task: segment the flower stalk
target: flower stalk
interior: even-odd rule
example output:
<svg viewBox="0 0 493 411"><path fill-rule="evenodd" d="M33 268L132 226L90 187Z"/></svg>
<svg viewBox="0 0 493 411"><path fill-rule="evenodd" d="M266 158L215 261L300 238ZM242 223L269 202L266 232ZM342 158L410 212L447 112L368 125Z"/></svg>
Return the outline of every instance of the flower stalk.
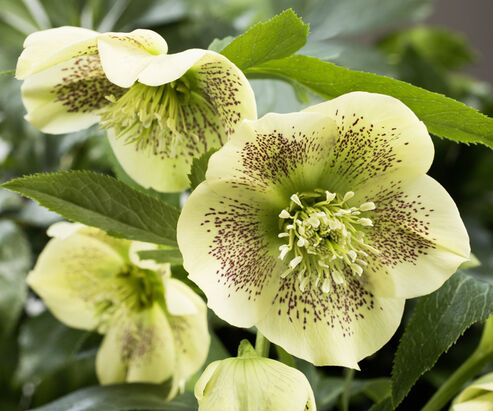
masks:
<svg viewBox="0 0 493 411"><path fill-rule="evenodd" d="M255 349L259 356L264 357L269 357L270 342L267 339L261 332L257 330L256 340L255 345Z"/></svg>
<svg viewBox="0 0 493 411"><path fill-rule="evenodd" d="M476 349L471 355L449 378L432 397L423 408L422 411L439 411L458 393L465 383L475 376L487 365L493 360L493 315L486 321L480 343Z"/></svg>

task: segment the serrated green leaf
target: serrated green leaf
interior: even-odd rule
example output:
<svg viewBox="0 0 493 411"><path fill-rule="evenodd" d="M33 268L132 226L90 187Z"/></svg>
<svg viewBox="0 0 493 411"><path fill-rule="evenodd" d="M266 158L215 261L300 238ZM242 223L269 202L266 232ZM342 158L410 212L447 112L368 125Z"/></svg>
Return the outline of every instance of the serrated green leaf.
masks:
<svg viewBox="0 0 493 411"><path fill-rule="evenodd" d="M239 36L220 52L241 69L244 70L250 67L255 66L274 59L278 59L289 56L298 50L305 44L308 33L308 25L303 23L290 8L265 23L258 23L252 27L246 32Z"/></svg>
<svg viewBox="0 0 493 411"><path fill-rule="evenodd" d="M246 74L257 77L270 76L296 81L315 93L327 99L331 99L343 94L354 91L365 91L390 95L402 101L425 123L430 133L453 140L466 143L481 143L493 149L493 119L486 116L474 109L452 99L392 78L358 71L354 71L311 57L299 55L295 55L282 59L269 61L261 65L244 70Z"/></svg>
<svg viewBox="0 0 493 411"><path fill-rule="evenodd" d="M392 402L395 407L402 401L419 377L425 372L432 368L440 356L449 349L464 332L468 328L474 323L487 319L493 312L493 286L462 272L458 272L438 290L432 294L419 299L412 316L402 337L394 358L394 364L392 374Z"/></svg>
<svg viewBox="0 0 493 411"><path fill-rule="evenodd" d="M388 397L373 405L369 410L370 411L391 411L394 409L392 405L392 402L390 397Z"/></svg>
<svg viewBox="0 0 493 411"><path fill-rule="evenodd" d="M188 177L191 184L191 190L193 191L200 183L204 181L210 157L217 151L220 150L217 148L213 148L208 151L204 153L199 157L193 159L191 167L191 171Z"/></svg>
<svg viewBox="0 0 493 411"><path fill-rule="evenodd" d="M147 250L139 251L138 254L139 258L144 260L151 259L160 264L165 263L169 263L173 265L182 264L183 262L183 258L179 249L177 248L172 248L170 249L163 249Z"/></svg>
<svg viewBox="0 0 493 411"><path fill-rule="evenodd" d="M20 193L37 201L42 205L73 221L78 221L84 224L100 228L112 235L121 236L129 239L166 245L176 245L176 226L179 215L179 211L166 203L132 188L112 177L88 171L72 171L46 174L39 174L15 179L3 184L3 187Z"/></svg>
<svg viewBox="0 0 493 411"><path fill-rule="evenodd" d="M10 221L5 220L0 222L0 325L0 338L6 338L14 327L22 310L26 294L26 290L25 277L31 265L31 252L29 243L23 232L19 230L15 224Z"/></svg>
<svg viewBox="0 0 493 411"><path fill-rule="evenodd" d="M81 389L42 407L37 408L32 411L64 411L68 410L89 411L113 411L136 410L187 411L195 411L197 407L196 401L192 393L187 392L177 397L171 401L167 401L166 397L168 390L168 384L141 384L134 383L130 384L121 384L105 386L97 386Z"/></svg>

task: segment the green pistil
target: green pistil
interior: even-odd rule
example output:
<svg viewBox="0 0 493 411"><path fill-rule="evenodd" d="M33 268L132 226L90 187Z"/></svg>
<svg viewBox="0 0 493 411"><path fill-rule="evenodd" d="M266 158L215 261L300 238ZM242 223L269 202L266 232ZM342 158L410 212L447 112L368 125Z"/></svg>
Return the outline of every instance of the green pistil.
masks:
<svg viewBox="0 0 493 411"><path fill-rule="evenodd" d="M135 82L121 98L117 99L113 96L106 97L114 104L109 104L101 117L101 127L107 129L114 129L117 136L125 139L126 143L135 145L136 150L142 150L150 148L155 155L166 154L167 157L173 158L180 154L178 150L183 144L184 140L188 134L187 125L184 109L190 102L190 98L197 93L191 91L189 82L185 76L173 82L155 87Z"/></svg>
<svg viewBox="0 0 493 411"><path fill-rule="evenodd" d="M331 283L341 284L345 282L344 274L348 267L354 275L361 276L365 268L368 264L366 260L370 253L375 254L379 251L364 242L365 230L373 225L371 220L361 214L376 208L373 202L364 203L357 207L351 207L346 203L355 195L351 191L341 195L317 188L314 192L293 194L290 198L290 205L279 214L279 238L284 238L286 243L279 247L281 260L289 258L288 269L280 276L283 278L296 273L301 291L305 290L309 282L313 281L315 286L320 287L325 294L330 291Z"/></svg>
<svg viewBox="0 0 493 411"><path fill-rule="evenodd" d="M163 286L159 274L153 271L142 269L133 265L129 265L115 276L112 280L108 280L108 288L97 290L101 296L100 300L96 305L99 317L104 328L106 322L110 321L116 311L129 312L137 312L147 308L151 307L158 297L163 295Z"/></svg>

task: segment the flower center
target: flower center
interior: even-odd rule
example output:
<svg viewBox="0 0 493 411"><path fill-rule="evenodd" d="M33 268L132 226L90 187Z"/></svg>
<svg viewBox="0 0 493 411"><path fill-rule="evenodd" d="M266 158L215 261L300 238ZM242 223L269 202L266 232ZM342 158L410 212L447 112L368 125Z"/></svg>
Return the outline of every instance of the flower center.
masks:
<svg viewBox="0 0 493 411"><path fill-rule="evenodd" d="M354 192L350 191L341 195L317 188L313 192L296 193L291 196L289 206L281 211L279 215L279 238L285 238L287 242L279 247L281 261L289 256L289 268L280 276L284 278L291 274L298 276L300 290L304 292L309 282L314 281L315 287L320 286L323 293L328 293L331 288L331 283L341 284L345 282L345 275L350 272L354 275L361 276L364 269L368 264L366 260L370 253L377 254L378 250L364 242L365 230L373 226L372 220L362 215L366 212L375 209L375 204L371 202L366 202L357 207L351 207L346 203L354 196Z"/></svg>
<svg viewBox="0 0 493 411"><path fill-rule="evenodd" d="M137 150L151 149L154 155L160 155L164 157L173 158L181 154L178 150L186 145L186 138L194 134L187 131L190 126L187 121L187 107L192 99L200 99L202 104L211 105L206 100L191 89L189 80L184 76L176 81L159 86L148 86L137 82L129 88L125 94L118 99L112 95L107 97L111 102L101 116L101 128L107 129L112 128L118 137L124 138L127 144L134 144Z"/></svg>
<svg viewBox="0 0 493 411"><path fill-rule="evenodd" d="M154 271L142 269L131 264L129 264L119 273L113 278L107 288L103 290L99 290L100 298L96 303L96 309L99 315L101 324L101 329L105 329L116 311L133 312L137 312L152 306L158 296L163 295L163 287L160 275Z"/></svg>

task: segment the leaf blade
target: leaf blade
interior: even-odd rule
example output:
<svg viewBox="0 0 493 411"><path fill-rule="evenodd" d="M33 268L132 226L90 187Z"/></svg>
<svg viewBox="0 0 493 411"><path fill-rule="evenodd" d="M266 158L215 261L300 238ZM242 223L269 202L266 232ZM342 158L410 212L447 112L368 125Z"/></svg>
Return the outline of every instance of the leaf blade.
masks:
<svg viewBox="0 0 493 411"><path fill-rule="evenodd" d="M273 59L277 59L289 56L298 50L305 44L308 33L308 25L303 23L301 18L297 17L291 8L263 23L258 23L252 27L246 32L239 36L226 46L226 47L220 52L242 70L262 63Z"/></svg>
<svg viewBox="0 0 493 411"><path fill-rule="evenodd" d="M88 171L71 171L45 174L39 174L18 178L5 183L3 187L19 193L35 200L47 208L71 220L98 227L112 235L121 236L129 239L166 245L176 245L176 224L180 213L177 209L158 199L131 188L125 184L112 177Z"/></svg>
<svg viewBox="0 0 493 411"><path fill-rule="evenodd" d="M493 149L493 118L487 117L471 107L440 94L435 93L392 78L359 71L354 71L311 57L299 55L294 55L289 57L264 63L259 66L247 68L245 74L256 77L269 76L296 81L313 92L327 99L331 99L340 95L354 91L365 91L390 95L400 100L410 108L426 125L430 133L456 141L466 143L481 143Z"/></svg>
<svg viewBox="0 0 493 411"><path fill-rule="evenodd" d="M459 271L452 277L437 291L418 300L414 312L402 337L394 358L394 364L392 372L392 402L395 408L402 401L419 377L434 366L439 357L451 347L467 328L476 322L486 320L493 312L493 286ZM431 334L434 338L430 339Z"/></svg>

